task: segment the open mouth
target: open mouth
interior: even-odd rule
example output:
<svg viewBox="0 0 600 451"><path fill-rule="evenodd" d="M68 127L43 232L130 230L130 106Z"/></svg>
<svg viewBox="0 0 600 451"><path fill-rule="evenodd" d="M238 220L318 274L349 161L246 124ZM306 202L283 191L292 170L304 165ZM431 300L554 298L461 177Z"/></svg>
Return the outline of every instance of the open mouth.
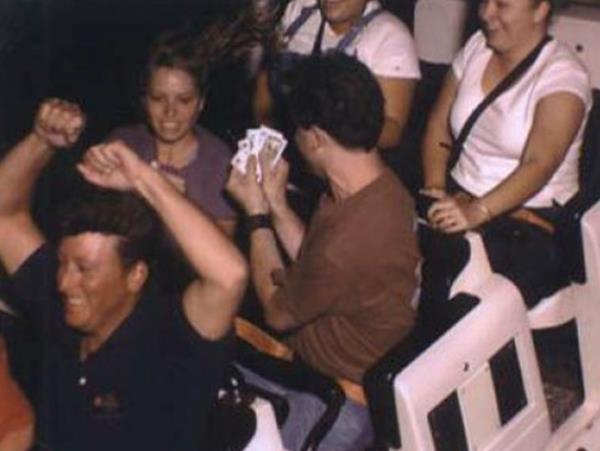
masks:
<svg viewBox="0 0 600 451"><path fill-rule="evenodd" d="M84 299L79 297L72 297L70 298L63 298L63 303L66 308L70 308L74 307L76 308L82 306L84 303Z"/></svg>

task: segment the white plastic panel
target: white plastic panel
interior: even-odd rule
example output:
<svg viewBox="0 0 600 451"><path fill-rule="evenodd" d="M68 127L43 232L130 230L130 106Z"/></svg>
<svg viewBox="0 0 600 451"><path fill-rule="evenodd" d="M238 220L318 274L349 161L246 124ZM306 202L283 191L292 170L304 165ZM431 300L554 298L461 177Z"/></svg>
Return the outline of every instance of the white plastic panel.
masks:
<svg viewBox="0 0 600 451"><path fill-rule="evenodd" d="M243 451L284 451L283 446L272 406L269 402L258 397L251 406L255 412L257 420L257 429L255 435Z"/></svg>
<svg viewBox="0 0 600 451"><path fill-rule="evenodd" d="M428 413L451 393L459 388L465 388L472 382L476 383L473 390L482 395L476 405L476 414L463 412L463 417L469 421L467 436L479 445L478 451L495 451L540 450L550 435L550 425L532 341L527 322L526 310L520 294L514 285L501 276L493 274L472 293L481 299L480 304L394 378L394 389L397 412L402 439L402 451L433 451L434 447L427 417ZM488 383L474 375L488 365L488 361L497 350L511 339L515 340L528 404L520 413L501 429L501 433L490 437L489 431L497 424L496 401ZM466 399L460 401L461 409L466 409L475 394L463 393ZM479 424L473 424L480 413ZM486 403L488 411L483 407Z"/></svg>
<svg viewBox="0 0 600 451"><path fill-rule="evenodd" d="M414 35L419 59L430 63L445 64L450 64L463 42L463 33L467 12L468 3L464 0L420 0L416 3L415 10Z"/></svg>
<svg viewBox="0 0 600 451"><path fill-rule="evenodd" d="M551 26L551 33L562 41L567 43L578 55L587 67L590 73L593 87L600 90L600 7L578 5L574 5L562 11L555 17Z"/></svg>
<svg viewBox="0 0 600 451"><path fill-rule="evenodd" d="M474 450L479 449L487 442L490 442L492 437L500 431L501 425L498 408L491 405L491 401L496 399L490 366L486 363L468 380L458 390L458 394L465 426L469 448Z"/></svg>

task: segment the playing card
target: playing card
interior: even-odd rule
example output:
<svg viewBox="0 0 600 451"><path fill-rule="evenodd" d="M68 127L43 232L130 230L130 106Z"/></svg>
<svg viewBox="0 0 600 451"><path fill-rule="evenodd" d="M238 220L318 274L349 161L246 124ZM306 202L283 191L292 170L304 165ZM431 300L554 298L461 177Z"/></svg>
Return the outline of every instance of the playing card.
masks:
<svg viewBox="0 0 600 451"><path fill-rule="evenodd" d="M251 143L249 139L243 139L238 142L238 151L233 157L231 161L231 165L243 174L246 174L246 170L248 162L248 158L252 155L258 157L256 153L252 151ZM259 183L262 179L262 172L261 168L258 163L256 167L257 175L257 180Z"/></svg>
<svg viewBox="0 0 600 451"><path fill-rule="evenodd" d="M240 172L244 174L245 174L248 155L250 154L239 151L233 157L231 161L231 165Z"/></svg>
<svg viewBox="0 0 600 451"><path fill-rule="evenodd" d="M271 168L274 167L280 158L287 144L287 140L283 136L279 134L273 134L267 133L264 146L262 152L267 152L268 159L271 161Z"/></svg>
<svg viewBox="0 0 600 451"><path fill-rule="evenodd" d="M248 162L248 158L253 154L258 160L260 153L267 152L268 158L271 162L271 168L275 165L281 156L288 142L281 133L273 129L266 126L261 126L261 128L247 129L245 138L238 141L238 151L231 161L232 165L245 175L246 171L246 166ZM259 164L257 164L257 179L260 183L262 179L262 171Z"/></svg>
<svg viewBox="0 0 600 451"><path fill-rule="evenodd" d="M259 129L260 130L272 136L277 136L283 139L284 137L282 133L276 130L265 125L261 125Z"/></svg>
<svg viewBox="0 0 600 451"><path fill-rule="evenodd" d="M266 136L263 130L257 129L249 129L246 133L246 138L250 142L251 148L251 152L258 156L263 147Z"/></svg>
<svg viewBox="0 0 600 451"><path fill-rule="evenodd" d="M261 125L260 129L265 135L265 141L262 150L268 152L269 156L271 160L271 167L275 166L281 157L283 151L287 145L287 141L280 132L264 125Z"/></svg>
<svg viewBox="0 0 600 451"><path fill-rule="evenodd" d="M241 151L249 153L252 151L252 145L251 141L247 138L238 141L237 146L238 152Z"/></svg>
<svg viewBox="0 0 600 451"><path fill-rule="evenodd" d="M246 171L247 160L251 154L251 145L249 139L243 139L238 141L238 151L233 157L231 161L232 166L245 175Z"/></svg>

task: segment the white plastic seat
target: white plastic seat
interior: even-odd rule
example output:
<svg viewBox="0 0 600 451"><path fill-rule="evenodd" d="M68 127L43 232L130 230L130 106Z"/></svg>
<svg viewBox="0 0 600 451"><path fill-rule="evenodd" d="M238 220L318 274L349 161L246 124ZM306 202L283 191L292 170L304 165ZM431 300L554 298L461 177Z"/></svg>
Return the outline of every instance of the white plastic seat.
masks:
<svg viewBox="0 0 600 451"><path fill-rule="evenodd" d="M458 398L468 450L491 451L526 450L536 449L537 444L546 442L550 435L550 424L523 301L520 294L514 285L500 275L491 275L486 281L473 290L472 294L480 298L482 302L394 378L395 398L402 442L400 450L425 451L440 449L435 447L429 417L434 408L454 392ZM527 401L521 410L502 427L500 420L489 361L499 350L512 340L515 347Z"/></svg>
<svg viewBox="0 0 600 451"><path fill-rule="evenodd" d="M253 402L250 407L254 410L257 420L256 432L252 439L244 449L244 451L284 451L273 408L269 402L261 398L256 398Z"/></svg>
<svg viewBox="0 0 600 451"><path fill-rule="evenodd" d="M545 450L554 451L585 449L589 451L600 450L600 378L600 354L597 347L600 342L600 202L585 213L581 221L586 277L585 283L579 284L575 283L557 293L550 298L544 300L528 314L530 326L536 329L560 324L573 318L577 328L585 397L583 403L554 433Z"/></svg>
<svg viewBox="0 0 600 451"><path fill-rule="evenodd" d="M577 329L585 396L584 401L544 443L524 447L516 446L501 449L527 450L536 449L547 451L567 451L583 449L587 451L600 450L600 355L597 350L600 339L600 201L583 215L581 223L586 279L585 283L573 283L541 301L532 309L524 313L527 324L531 330L540 330L562 325L570 321L574 321ZM461 292L474 293L488 289L483 286L490 277L491 272L481 237L472 231L465 235L471 249L471 258L452 286L452 295ZM482 313L480 319L482 327L487 327L490 331L494 329L493 324L500 319L488 314ZM507 302L494 296L483 296L481 302ZM533 377L528 383L541 384L539 377L524 371L525 378ZM509 431L503 431L498 437L513 440ZM505 315L500 321L512 322L516 319ZM481 343L476 352L481 352L488 348ZM446 349L446 354L453 354L456 350Z"/></svg>
<svg viewBox="0 0 600 451"><path fill-rule="evenodd" d="M469 245L470 257L467 263L455 279L450 288L450 293L449 297L452 298L461 292L468 293L472 293L476 288L487 280L493 273L485 249L481 235L479 233L468 231L464 236Z"/></svg>

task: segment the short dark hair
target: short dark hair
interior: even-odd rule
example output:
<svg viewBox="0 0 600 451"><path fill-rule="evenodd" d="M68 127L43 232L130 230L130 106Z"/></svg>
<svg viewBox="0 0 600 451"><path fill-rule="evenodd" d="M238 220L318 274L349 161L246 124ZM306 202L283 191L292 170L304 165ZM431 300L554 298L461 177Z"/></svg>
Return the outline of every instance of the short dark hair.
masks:
<svg viewBox="0 0 600 451"><path fill-rule="evenodd" d="M162 33L153 44L142 75L142 88L145 93L153 73L160 68L178 69L185 72L193 79L198 96L205 96L208 86L208 79L209 73L208 62L203 54L199 49L197 36L186 30L176 30Z"/></svg>
<svg viewBox="0 0 600 451"><path fill-rule="evenodd" d="M140 197L135 194L103 189L90 188L78 196L72 198L63 205L59 212L58 218L57 237L59 241L66 237L73 236L88 232L97 232L109 235L115 235L120 238L117 251L124 268L128 268L140 260L146 262L149 266L153 265L156 256L159 222L155 214Z"/></svg>
<svg viewBox="0 0 600 451"><path fill-rule="evenodd" d="M384 102L382 92L376 79L367 67L356 59L338 51L299 59L290 73L288 103L291 117L296 126L307 128L317 126L325 131L345 147L370 149L375 147L382 129L384 116L383 108Z"/></svg>

